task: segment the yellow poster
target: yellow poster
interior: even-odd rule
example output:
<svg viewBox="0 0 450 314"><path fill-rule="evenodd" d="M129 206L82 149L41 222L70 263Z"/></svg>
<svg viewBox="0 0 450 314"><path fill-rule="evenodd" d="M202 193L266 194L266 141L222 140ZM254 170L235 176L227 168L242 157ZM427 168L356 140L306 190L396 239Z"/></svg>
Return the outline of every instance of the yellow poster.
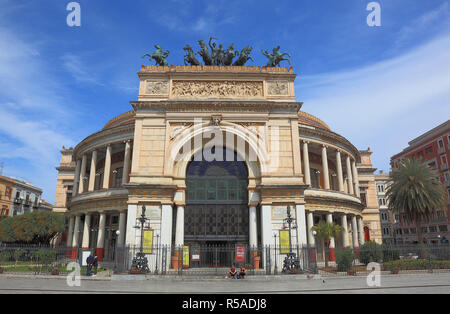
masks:
<svg viewBox="0 0 450 314"><path fill-rule="evenodd" d="M143 246L143 250L144 254L152 254L153 248L153 230L144 230Z"/></svg>
<svg viewBox="0 0 450 314"><path fill-rule="evenodd" d="M281 230L279 231L280 247L280 253L282 254L286 254L290 252L289 249L290 245L289 232L288 230Z"/></svg>
<svg viewBox="0 0 450 314"><path fill-rule="evenodd" d="M190 259L189 250L189 246L183 246L183 266L189 266L189 257Z"/></svg>

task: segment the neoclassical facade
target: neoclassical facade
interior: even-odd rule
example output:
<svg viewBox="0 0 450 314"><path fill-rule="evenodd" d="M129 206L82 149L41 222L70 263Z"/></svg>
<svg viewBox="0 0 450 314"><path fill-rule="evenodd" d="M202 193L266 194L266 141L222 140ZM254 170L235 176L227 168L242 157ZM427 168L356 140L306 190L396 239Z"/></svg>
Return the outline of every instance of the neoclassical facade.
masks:
<svg viewBox="0 0 450 314"><path fill-rule="evenodd" d="M289 206L297 222L297 228L292 230L292 244L302 246L315 246L316 240L310 228L321 220L338 223L345 229L341 237L331 240L330 247L359 247L364 241L364 207L361 201L358 167L360 162L360 152L344 137L334 132L321 120L301 110L303 103L295 101L294 82L296 76L290 68L195 66L143 66L139 73L140 83L138 99L131 102L132 109L108 122L102 130L87 137L74 148L62 152L72 156L71 160L64 160L64 179L58 181L62 204L67 190L72 190L70 204L58 206L65 209L69 219L67 246L94 249L101 258L111 258L116 247L137 246L140 242L140 231L136 227L144 204L148 221L146 228L154 230L155 244L174 246L192 246L204 244L244 245L253 247L275 245ZM72 172L73 184L68 183Z"/></svg>

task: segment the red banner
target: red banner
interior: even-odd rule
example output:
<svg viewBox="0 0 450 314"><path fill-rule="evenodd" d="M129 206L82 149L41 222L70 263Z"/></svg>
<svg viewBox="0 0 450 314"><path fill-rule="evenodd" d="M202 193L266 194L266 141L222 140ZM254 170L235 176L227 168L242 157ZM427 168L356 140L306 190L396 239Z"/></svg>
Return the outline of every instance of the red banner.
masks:
<svg viewBox="0 0 450 314"><path fill-rule="evenodd" d="M245 260L245 247L243 246L240 246L236 247L236 261L239 262L244 262Z"/></svg>

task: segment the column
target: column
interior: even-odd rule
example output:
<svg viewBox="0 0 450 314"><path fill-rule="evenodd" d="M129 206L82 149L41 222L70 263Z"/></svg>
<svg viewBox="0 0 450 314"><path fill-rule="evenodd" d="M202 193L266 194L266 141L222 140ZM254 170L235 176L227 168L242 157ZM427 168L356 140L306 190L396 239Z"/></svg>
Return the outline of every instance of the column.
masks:
<svg viewBox="0 0 450 314"><path fill-rule="evenodd" d="M83 233L82 244L82 249L85 250L89 249L90 232L91 224L91 215L90 213L86 213L85 217Z"/></svg>
<svg viewBox="0 0 450 314"><path fill-rule="evenodd" d="M355 160L352 160L352 167L353 177L354 187L355 191L354 191L356 196L359 198L360 196L359 182L358 173Z"/></svg>
<svg viewBox="0 0 450 314"><path fill-rule="evenodd" d="M309 162L309 154L308 147L309 141L303 141L303 149L304 167L305 171L304 172L305 180L305 184L310 185L311 185L310 165Z"/></svg>
<svg viewBox="0 0 450 314"><path fill-rule="evenodd" d="M180 247L184 245L184 206L177 206L176 228L175 241L175 245Z"/></svg>
<svg viewBox="0 0 450 314"><path fill-rule="evenodd" d="M340 192L344 192L344 187L343 172L342 167L341 154L340 150L337 150L336 155L337 174L338 178L338 188Z"/></svg>
<svg viewBox="0 0 450 314"><path fill-rule="evenodd" d="M74 176L74 183L72 191L72 196L75 197L78 193L80 177L81 165L81 160L78 159L76 162L76 168Z"/></svg>
<svg viewBox="0 0 450 314"><path fill-rule="evenodd" d="M327 147L328 146L324 145L322 147L322 162L324 181L324 188L328 190L330 189L330 181L328 165L327 154Z"/></svg>
<svg viewBox="0 0 450 314"><path fill-rule="evenodd" d="M100 215L99 224L98 236L97 241L97 248L96 252L98 257L98 260L101 261L103 260L104 252L105 232L106 213L101 211Z"/></svg>
<svg viewBox="0 0 450 314"><path fill-rule="evenodd" d="M345 213L341 218L341 224L344 230L342 235L343 241L343 247L345 248L349 246L348 229L348 225L347 216Z"/></svg>
<svg viewBox="0 0 450 314"><path fill-rule="evenodd" d="M68 248L71 247L72 247L73 240L74 226L75 220L74 216L70 216L69 221L69 227L67 236L66 245Z"/></svg>
<svg viewBox="0 0 450 314"><path fill-rule="evenodd" d="M84 192L84 187L85 183L84 179L86 175L86 171L87 155L85 154L83 154L82 159L80 175L79 180L79 187L78 194L80 194Z"/></svg>
<svg viewBox="0 0 450 314"><path fill-rule="evenodd" d="M330 238L329 249L329 260L333 262L336 261L335 254L335 241L334 237L332 237ZM327 216L327 222L328 224L332 224L333 222L333 217L332 213L328 213Z"/></svg>
<svg viewBox="0 0 450 314"><path fill-rule="evenodd" d="M261 241L262 249L261 254L263 254L263 259L264 263L263 267L266 268L267 263L266 256L266 249L270 246L272 249L274 246L274 240L272 232L271 209L271 205L261 205L261 213L260 217L261 221ZM274 266L274 261L270 261L273 268Z"/></svg>
<svg viewBox="0 0 450 314"><path fill-rule="evenodd" d="M358 242L358 233L357 222L357 218L358 217L354 216L352 218L352 234L353 246L355 249L359 247Z"/></svg>
<svg viewBox="0 0 450 314"><path fill-rule="evenodd" d="M364 234L364 228L362 216L357 218L358 222L358 228L359 240L359 244L362 245L365 243Z"/></svg>
<svg viewBox="0 0 450 314"><path fill-rule="evenodd" d="M90 171L89 182L88 191L90 192L94 191L96 175L97 154L97 153L96 149L95 151L92 152L91 165Z"/></svg>
<svg viewBox="0 0 450 314"><path fill-rule="evenodd" d="M252 249L257 247L257 219L256 206L250 206L249 209L249 245Z"/></svg>
<svg viewBox="0 0 450 314"><path fill-rule="evenodd" d="M347 156L346 159L347 174L348 184L348 193L350 194L354 194L353 184L352 173L351 169L350 156Z"/></svg>
<svg viewBox="0 0 450 314"><path fill-rule="evenodd" d="M125 244L126 227L126 223L127 211L125 210L121 211L120 210L119 221L119 230L118 243L118 247L123 247Z"/></svg>
<svg viewBox="0 0 450 314"><path fill-rule="evenodd" d="M309 212L307 216L307 227L308 243L311 247L315 246L315 239L313 233L312 228L314 225L314 220L313 213L311 212Z"/></svg>
<svg viewBox="0 0 450 314"><path fill-rule="evenodd" d="M305 209L305 205L301 204L303 205L296 205L296 209L297 227L297 242L298 246L302 248L307 246L307 231L306 222Z"/></svg>
<svg viewBox="0 0 450 314"><path fill-rule="evenodd" d="M72 254L72 259L76 259L77 257L77 253L79 245L79 237L80 229L81 217L82 216L78 215L75 217L74 232L72 246L73 249Z"/></svg>
<svg viewBox="0 0 450 314"><path fill-rule="evenodd" d="M131 152L131 142L129 139L125 144L124 164L123 170L122 185L127 184L129 181L130 160Z"/></svg>
<svg viewBox="0 0 450 314"><path fill-rule="evenodd" d="M111 169L111 152L112 148L111 145L108 145L106 149L106 153L104 170L103 187L103 189L109 189L109 185Z"/></svg>
<svg viewBox="0 0 450 314"><path fill-rule="evenodd" d="M163 204L162 207L161 225L160 236L160 245L168 247L168 252L166 262L167 265L170 265L171 256L170 252L172 251L170 249L172 245L172 236L173 214L173 209L171 204ZM162 261L162 256L160 256L158 262L159 266ZM178 252L174 254L179 254ZM172 265L172 267L174 266L176 265Z"/></svg>

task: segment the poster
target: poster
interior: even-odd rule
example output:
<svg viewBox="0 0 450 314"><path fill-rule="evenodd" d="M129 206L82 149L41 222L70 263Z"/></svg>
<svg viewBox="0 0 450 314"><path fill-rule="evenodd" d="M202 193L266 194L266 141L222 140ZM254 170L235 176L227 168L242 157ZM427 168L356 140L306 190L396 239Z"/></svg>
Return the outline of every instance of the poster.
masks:
<svg viewBox="0 0 450 314"><path fill-rule="evenodd" d="M193 262L197 262L200 261L200 247L194 247L192 248L191 249L191 259Z"/></svg>
<svg viewBox="0 0 450 314"><path fill-rule="evenodd" d="M144 254L152 254L153 252L153 230L144 230L143 246L143 250Z"/></svg>
<svg viewBox="0 0 450 314"><path fill-rule="evenodd" d="M281 254L285 254L290 253L289 247L290 247L289 231L287 230L281 230L279 231L280 247L280 252Z"/></svg>
<svg viewBox="0 0 450 314"><path fill-rule="evenodd" d="M245 247L243 246L237 246L236 249L236 262L244 262L245 260Z"/></svg>
<svg viewBox="0 0 450 314"><path fill-rule="evenodd" d="M189 267L187 266L189 266L189 256L190 258L189 251L189 246L183 246L183 266Z"/></svg>

